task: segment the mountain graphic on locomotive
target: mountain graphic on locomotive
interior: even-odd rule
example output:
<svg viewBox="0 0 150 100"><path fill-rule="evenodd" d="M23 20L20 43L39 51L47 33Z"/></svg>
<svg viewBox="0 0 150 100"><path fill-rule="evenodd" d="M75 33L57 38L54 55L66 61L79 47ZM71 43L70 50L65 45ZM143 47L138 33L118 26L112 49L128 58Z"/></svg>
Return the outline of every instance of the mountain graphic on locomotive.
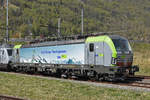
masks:
<svg viewBox="0 0 150 100"><path fill-rule="evenodd" d="M34 43L26 45L16 45L13 47L9 47L5 45L1 46L0 49L0 60L1 68L5 68L9 70L15 71L36 72L40 72L50 74L54 74L58 76L69 77L82 77L94 79L99 80L122 80L126 78L126 77L130 75L134 75L135 72L139 71L138 67L132 65L133 61L133 52L129 43L127 39L118 35L100 35L98 36L89 36L83 39L69 40L54 41L50 41L38 43Z"/></svg>

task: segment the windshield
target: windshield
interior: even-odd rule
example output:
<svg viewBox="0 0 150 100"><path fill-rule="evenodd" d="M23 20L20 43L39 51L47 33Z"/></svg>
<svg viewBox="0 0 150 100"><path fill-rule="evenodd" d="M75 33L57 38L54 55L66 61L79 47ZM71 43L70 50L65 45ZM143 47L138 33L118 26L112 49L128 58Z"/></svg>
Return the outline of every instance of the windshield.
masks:
<svg viewBox="0 0 150 100"><path fill-rule="evenodd" d="M113 42L117 51L123 50L124 51L131 51L131 49L130 45L128 41L124 39L112 39Z"/></svg>
<svg viewBox="0 0 150 100"><path fill-rule="evenodd" d="M7 49L8 55L11 56L12 56L12 49Z"/></svg>

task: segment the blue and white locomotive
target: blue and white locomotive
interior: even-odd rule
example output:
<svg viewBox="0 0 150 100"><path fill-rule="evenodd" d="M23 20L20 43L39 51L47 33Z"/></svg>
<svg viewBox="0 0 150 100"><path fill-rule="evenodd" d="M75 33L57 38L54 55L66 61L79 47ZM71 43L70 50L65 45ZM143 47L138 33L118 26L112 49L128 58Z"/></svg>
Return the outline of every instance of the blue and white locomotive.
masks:
<svg viewBox="0 0 150 100"><path fill-rule="evenodd" d="M3 64L7 64L8 62L9 67L6 67L12 70L18 71L33 72L41 72L49 74L55 74L59 76L70 77L79 77L94 78L98 80L104 79L108 80L119 79L123 79L127 76L130 75L134 75L135 72L139 70L137 66L132 66L133 58L133 52L127 39L123 37L116 35L102 35L98 36L91 36L84 38L72 40L50 41L38 43L34 43L26 45L17 45L12 48L5 48L1 47L0 50L0 59L1 57L0 63ZM5 56L7 60L3 60ZM5 52L5 55L2 53Z"/></svg>

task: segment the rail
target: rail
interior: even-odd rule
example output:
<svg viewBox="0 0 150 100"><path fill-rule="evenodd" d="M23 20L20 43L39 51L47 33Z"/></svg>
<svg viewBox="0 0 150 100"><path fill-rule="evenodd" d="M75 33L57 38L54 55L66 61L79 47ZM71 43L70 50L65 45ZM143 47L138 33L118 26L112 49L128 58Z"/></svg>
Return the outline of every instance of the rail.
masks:
<svg viewBox="0 0 150 100"><path fill-rule="evenodd" d="M27 99L23 99L16 97L3 95L0 95L0 100L25 100Z"/></svg>

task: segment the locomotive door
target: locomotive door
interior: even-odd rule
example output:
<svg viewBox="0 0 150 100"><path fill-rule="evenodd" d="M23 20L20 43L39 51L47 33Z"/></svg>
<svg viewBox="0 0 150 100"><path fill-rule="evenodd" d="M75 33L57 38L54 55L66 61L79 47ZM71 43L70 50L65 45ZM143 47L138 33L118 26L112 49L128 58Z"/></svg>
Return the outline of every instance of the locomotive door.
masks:
<svg viewBox="0 0 150 100"><path fill-rule="evenodd" d="M87 63L90 65L95 65L95 47L94 43L89 43L88 46L87 50L88 48L87 53Z"/></svg>
<svg viewBox="0 0 150 100"><path fill-rule="evenodd" d="M6 60L5 50L3 49L1 49L0 52L0 57L1 55L0 59L0 63L6 63L7 61L6 62L7 58Z"/></svg>
<svg viewBox="0 0 150 100"><path fill-rule="evenodd" d="M0 63L2 63L2 50L0 48Z"/></svg>

